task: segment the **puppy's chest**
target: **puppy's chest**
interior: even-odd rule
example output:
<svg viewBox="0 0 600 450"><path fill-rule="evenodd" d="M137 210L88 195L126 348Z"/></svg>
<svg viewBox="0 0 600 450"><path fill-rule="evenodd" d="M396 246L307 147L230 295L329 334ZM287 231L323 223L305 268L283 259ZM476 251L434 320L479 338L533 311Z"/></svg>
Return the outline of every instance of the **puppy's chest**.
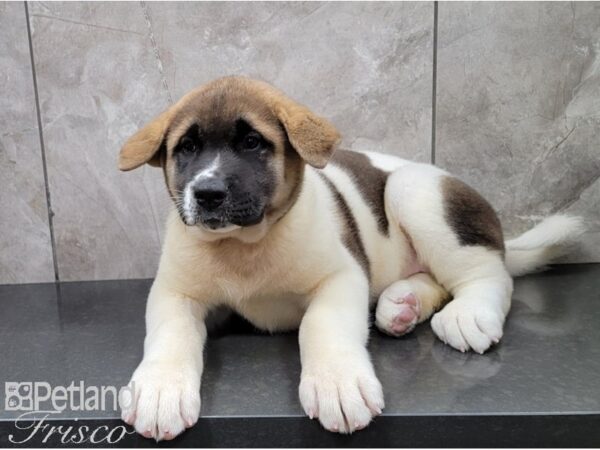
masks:
<svg viewBox="0 0 600 450"><path fill-rule="evenodd" d="M307 296L304 292L308 290L308 281L302 279L298 271L290 270L290 265L285 263L267 265L263 262L250 261L248 266L240 269L239 262L235 264L236 271L230 264L221 275L214 278L214 282L221 294L221 300L260 329L271 331L278 331L296 329L299 325L307 305Z"/></svg>
<svg viewBox="0 0 600 450"><path fill-rule="evenodd" d="M281 292L254 296L240 301L234 302L230 305L233 309L252 323L258 328L273 332L297 329L307 308L307 296L290 292Z"/></svg>
<svg viewBox="0 0 600 450"><path fill-rule="evenodd" d="M293 258L289 255L279 255L268 252L258 252L254 254L222 254L212 257L212 273L211 280L221 292L224 299L227 303L254 302L259 300L260 302L277 301L288 296L297 296L311 289L312 276L310 272L299 270L298 265L301 256Z"/></svg>

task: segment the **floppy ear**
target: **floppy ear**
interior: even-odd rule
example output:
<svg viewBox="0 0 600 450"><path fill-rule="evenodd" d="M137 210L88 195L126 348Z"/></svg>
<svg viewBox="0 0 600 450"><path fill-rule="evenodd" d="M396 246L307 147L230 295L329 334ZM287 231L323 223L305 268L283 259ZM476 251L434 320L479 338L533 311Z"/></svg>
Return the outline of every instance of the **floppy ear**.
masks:
<svg viewBox="0 0 600 450"><path fill-rule="evenodd" d="M286 131L289 140L291 144L300 156L310 165L317 168L324 168L340 141L341 137L339 133L336 129L329 121L314 114L307 108L297 103L286 97L281 96L276 103L275 108L275 112Z"/></svg>
<svg viewBox="0 0 600 450"><path fill-rule="evenodd" d="M119 160L119 169L123 171L128 171L136 168L146 163L159 167L161 164L160 152L166 132L171 121L172 113L170 109L161 114L155 119L129 138L120 151Z"/></svg>

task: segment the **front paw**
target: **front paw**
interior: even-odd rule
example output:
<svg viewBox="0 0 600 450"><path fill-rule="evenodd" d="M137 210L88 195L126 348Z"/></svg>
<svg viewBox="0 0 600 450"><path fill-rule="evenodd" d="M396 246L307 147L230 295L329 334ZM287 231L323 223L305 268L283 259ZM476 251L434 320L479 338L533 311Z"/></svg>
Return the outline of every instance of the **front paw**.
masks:
<svg viewBox="0 0 600 450"><path fill-rule="evenodd" d="M196 423L200 413L200 377L193 365L184 364L149 362L143 361L133 374L130 384L132 395L129 399L122 399L122 419L127 423L134 426L137 432L148 438L153 438L157 440L171 440L183 431Z"/></svg>
<svg viewBox="0 0 600 450"><path fill-rule="evenodd" d="M368 358L347 357L330 358L326 362L309 366L303 369L299 391L300 401L307 415L311 418L318 417L319 421L327 430L342 433L351 433L367 426L373 418L381 413L384 406L382 387L376 376Z"/></svg>

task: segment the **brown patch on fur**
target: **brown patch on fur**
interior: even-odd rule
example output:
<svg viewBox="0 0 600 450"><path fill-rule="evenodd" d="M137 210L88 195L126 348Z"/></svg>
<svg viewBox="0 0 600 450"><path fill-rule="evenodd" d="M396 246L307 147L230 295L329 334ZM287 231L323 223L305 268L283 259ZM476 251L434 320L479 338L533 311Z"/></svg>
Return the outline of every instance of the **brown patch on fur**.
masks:
<svg viewBox="0 0 600 450"><path fill-rule="evenodd" d="M370 279L370 262L367 256L359 231L357 223L353 215L351 210L342 195L333 183L321 172L318 173L325 182L333 195L339 210L344 220L345 228L343 235L344 244L355 258L369 279Z"/></svg>
<svg viewBox="0 0 600 450"><path fill-rule="evenodd" d="M373 166L368 157L364 154L356 152L344 150L338 150L333 156L331 162L341 167L344 171L348 173L356 184L364 200L370 208L376 220L380 232L385 236L389 236L389 222L385 210L384 196L388 173Z"/></svg>
<svg viewBox="0 0 600 450"><path fill-rule="evenodd" d="M442 187L444 198L445 217L457 236L461 245L466 246L482 246L504 252L504 240L500 222L493 208L482 196L469 186L456 178L445 176L442 181Z"/></svg>

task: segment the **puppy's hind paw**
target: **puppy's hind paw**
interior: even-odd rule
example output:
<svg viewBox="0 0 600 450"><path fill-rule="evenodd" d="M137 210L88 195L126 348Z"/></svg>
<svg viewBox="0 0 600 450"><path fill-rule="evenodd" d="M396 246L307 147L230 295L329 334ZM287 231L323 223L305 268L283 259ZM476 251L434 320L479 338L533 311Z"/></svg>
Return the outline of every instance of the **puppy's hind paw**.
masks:
<svg viewBox="0 0 600 450"><path fill-rule="evenodd" d="M420 303L418 298L412 291L406 291L401 294L392 296L388 295L384 292L381 296L378 303L376 313L376 325L384 333L397 337L404 335L412 331L418 322L420 311Z"/></svg>
<svg viewBox="0 0 600 450"><path fill-rule="evenodd" d="M470 349L482 354L490 347L501 339L504 319L503 315L483 307L470 304L464 304L456 298L441 311L434 315L431 321L431 325L434 332L441 340L457 350L464 352Z"/></svg>

